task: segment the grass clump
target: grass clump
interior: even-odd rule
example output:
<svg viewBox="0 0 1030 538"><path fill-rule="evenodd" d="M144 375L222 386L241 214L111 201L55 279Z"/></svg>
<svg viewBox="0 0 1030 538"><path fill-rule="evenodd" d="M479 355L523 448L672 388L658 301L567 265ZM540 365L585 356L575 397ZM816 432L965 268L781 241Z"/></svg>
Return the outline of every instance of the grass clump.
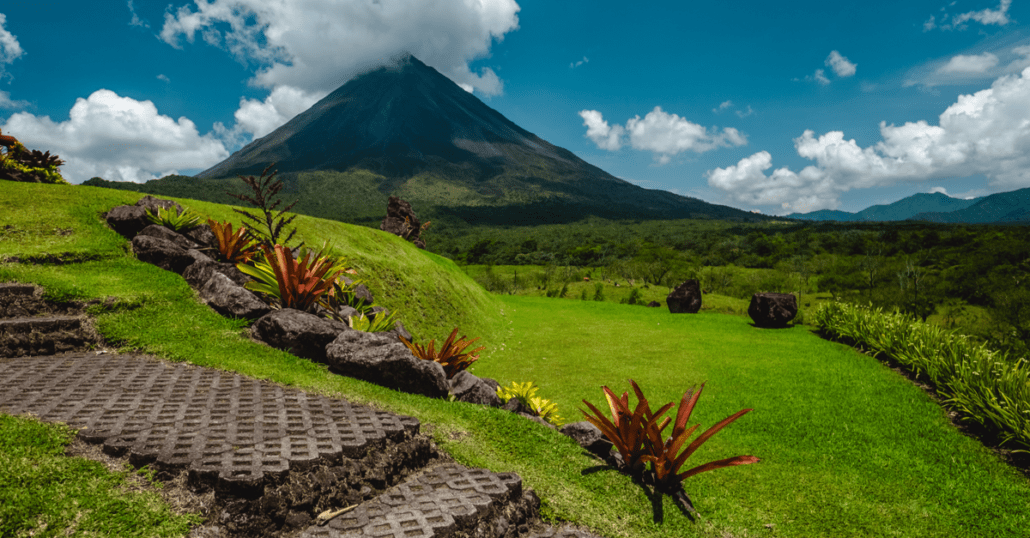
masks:
<svg viewBox="0 0 1030 538"><path fill-rule="evenodd" d="M75 431L62 424L45 424L31 418L0 415L0 536L9 537L33 536L42 537L73 536L166 537L183 536L191 526L200 522L195 515L174 514L154 492L130 492L125 489L127 471L111 472L98 462L64 456L64 448L74 437Z"/></svg>

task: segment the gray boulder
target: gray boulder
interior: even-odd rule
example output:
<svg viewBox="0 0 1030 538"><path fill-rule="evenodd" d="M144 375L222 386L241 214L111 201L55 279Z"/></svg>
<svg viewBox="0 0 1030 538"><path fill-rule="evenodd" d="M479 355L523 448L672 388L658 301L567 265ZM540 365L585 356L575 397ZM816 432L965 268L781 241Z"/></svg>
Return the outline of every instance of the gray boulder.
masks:
<svg viewBox="0 0 1030 538"><path fill-rule="evenodd" d="M187 267L194 263L194 259L186 250L167 239L144 235L138 235L132 239L132 248L138 259L155 265L181 275Z"/></svg>
<svg viewBox="0 0 1030 538"><path fill-rule="evenodd" d="M561 433L574 439L581 447L590 452L605 458L610 452L613 445L602 433L598 428L588 421L580 421L562 426L560 430Z"/></svg>
<svg viewBox="0 0 1030 538"><path fill-rule="evenodd" d="M136 206L156 213L158 209L164 209L175 208L179 213L183 210L182 206L171 200L156 198L150 195L146 195L137 201Z"/></svg>
<svg viewBox="0 0 1030 538"><path fill-rule="evenodd" d="M252 292L234 282L222 273L212 271L204 284L196 289L204 301L220 314L227 317L243 318L252 320L260 318L271 312L271 307L261 300Z"/></svg>
<svg viewBox="0 0 1030 538"><path fill-rule="evenodd" d="M354 289L355 298L364 301L365 304L374 304L374 297L371 291L363 284L358 284ZM343 277L344 283L349 286L353 284L354 280L348 277Z"/></svg>
<svg viewBox="0 0 1030 538"><path fill-rule="evenodd" d="M770 293L758 293L753 295L747 312L757 327L768 328L785 328L790 321L796 316L798 308L796 299L793 294Z"/></svg>
<svg viewBox="0 0 1030 538"><path fill-rule="evenodd" d="M359 379L404 392L426 395L432 397L443 398L448 395L450 389L444 368L436 362L418 359L394 335L370 333L350 330L340 334L326 349L326 361L332 372Z"/></svg>
<svg viewBox="0 0 1030 538"><path fill-rule="evenodd" d="M479 378L472 374L466 371L459 371L454 377L449 380L450 389L450 393L459 401L494 407L500 407L503 403L496 393L496 387L492 387L486 380Z"/></svg>
<svg viewBox="0 0 1030 538"><path fill-rule="evenodd" d="M202 259L196 261L185 270L182 275L193 289L198 289L202 286L210 279L212 274L217 273L223 274L236 284L242 286L251 280L251 277L243 273L232 263L224 263L216 262L205 256L206 260ZM190 253L199 251L188 251Z"/></svg>
<svg viewBox="0 0 1030 538"><path fill-rule="evenodd" d="M161 225L151 224L140 231L138 235L155 237L167 240L172 242L184 250L197 249L199 245L180 234Z"/></svg>
<svg viewBox="0 0 1030 538"><path fill-rule="evenodd" d="M683 282L668 295L666 300L670 313L696 313L700 310L702 303L702 298L699 281L695 279L691 279Z"/></svg>
<svg viewBox="0 0 1030 538"><path fill-rule="evenodd" d="M216 237L209 226L205 224L202 224L186 232L184 235L191 240L198 244L203 248L208 249L217 250L219 245Z"/></svg>
<svg viewBox="0 0 1030 538"><path fill-rule="evenodd" d="M115 207L105 214L104 217L109 226L119 234L129 239L133 238L143 229L152 223L147 219L144 208L137 206L132 206L124 205Z"/></svg>
<svg viewBox="0 0 1030 538"><path fill-rule="evenodd" d="M257 320L250 330L253 337L274 347L285 350L297 356L321 362L326 362L326 346L332 342L342 333L355 332L345 324L294 309L283 309L273 311Z"/></svg>

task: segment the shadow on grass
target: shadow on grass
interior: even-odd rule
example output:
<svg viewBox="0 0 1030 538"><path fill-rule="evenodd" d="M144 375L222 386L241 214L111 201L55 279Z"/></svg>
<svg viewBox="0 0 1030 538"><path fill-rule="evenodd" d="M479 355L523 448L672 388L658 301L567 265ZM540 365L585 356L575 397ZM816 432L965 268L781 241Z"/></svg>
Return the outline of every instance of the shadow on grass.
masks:
<svg viewBox="0 0 1030 538"><path fill-rule="evenodd" d="M652 521L657 524L663 524L665 517L663 499L666 494L660 490L653 484L648 483L649 474L630 474L610 464L604 464L586 468L581 471L581 475L585 476L604 471L613 471L630 476L633 483L640 487L644 494L650 501L652 508ZM684 491L680 490L671 496L682 514L694 523L700 515L694 510L689 498ZM595 458L596 455L587 453Z"/></svg>

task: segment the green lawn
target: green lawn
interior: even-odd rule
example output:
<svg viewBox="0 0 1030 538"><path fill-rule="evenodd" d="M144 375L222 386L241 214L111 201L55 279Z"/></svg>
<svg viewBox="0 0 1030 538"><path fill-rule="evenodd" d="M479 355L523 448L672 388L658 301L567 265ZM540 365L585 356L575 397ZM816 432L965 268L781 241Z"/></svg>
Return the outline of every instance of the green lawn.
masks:
<svg viewBox="0 0 1030 538"><path fill-rule="evenodd" d="M689 385L708 381L693 420L709 425L744 407L756 409L720 433L694 457L700 462L742 454L757 455L762 463L701 474L685 485L704 519L692 524L667 498L654 506L645 489L584 454L570 439L518 416L497 410L404 394L329 373L325 367L255 343L246 336L244 324L222 318L203 305L179 277L133 259L126 242L105 227L97 214L110 206L133 201L140 195L94 188L3 184L0 194L0 256L67 252L100 253L100 259L63 265L0 264L0 281L13 279L44 284L53 296L86 298L114 296L121 298L114 310L95 310L99 330L114 344L349 399L417 417L439 446L464 464L517 473L542 497L544 515L584 525L608 537L651 537L1028 536L1030 482L977 443L957 433L943 414L920 390L873 359L814 336L803 326L777 331L755 329L746 317L720 314L672 315L666 310L603 302L488 295L452 263L374 230L302 217L296 221L309 245L330 239L338 252L348 255L378 297L423 336L442 338L456 325L488 346L473 372L504 382L535 380L542 396L557 401L566 420L580 420L575 409L583 398L602 404L601 384L627 391L629 377L638 381L654 404L678 399ZM22 493L42 486L26 477L16 493L0 489L0 504L37 534L40 515L32 497ZM132 532L159 536L158 524L174 527L168 515L140 519ZM192 208L221 220L233 217L229 207L183 201ZM77 491L79 506L91 505L115 485ZM31 467L44 460L14 455L9 445L0 444L0 452ZM75 519L52 519L49 529L73 528ZM125 536L114 523L92 535ZM79 528L73 535L91 535Z"/></svg>

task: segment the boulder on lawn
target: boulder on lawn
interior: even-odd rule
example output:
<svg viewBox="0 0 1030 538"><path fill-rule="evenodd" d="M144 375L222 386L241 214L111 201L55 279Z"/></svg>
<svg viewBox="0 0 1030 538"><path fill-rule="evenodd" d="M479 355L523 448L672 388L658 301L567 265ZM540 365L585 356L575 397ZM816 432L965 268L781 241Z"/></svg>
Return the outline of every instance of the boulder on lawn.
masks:
<svg viewBox="0 0 1030 538"><path fill-rule="evenodd" d="M251 328L252 335L257 339L277 348L285 350L296 356L306 358L320 362L326 362L326 347L342 333L353 332L346 324L294 309L283 309L273 311L257 320Z"/></svg>
<svg viewBox="0 0 1030 538"><path fill-rule="evenodd" d="M147 217L147 209L156 212L158 208L166 208L173 207L181 211L181 206L174 201L155 198L149 195L142 198L133 206L125 205L113 208L104 215L106 222L119 234L129 239L133 238L143 229L153 224Z"/></svg>
<svg viewBox="0 0 1030 538"><path fill-rule="evenodd" d="M497 396L496 388L486 381L466 371L460 371L449 380L450 389L450 393L459 401L494 407L500 407L502 403L501 399Z"/></svg>
<svg viewBox="0 0 1030 538"><path fill-rule="evenodd" d="M252 292L234 282L227 276L219 272L211 271L205 283L196 290L204 301L222 316L255 320L271 312L271 307L259 298Z"/></svg>
<svg viewBox="0 0 1030 538"><path fill-rule="evenodd" d="M186 237L198 244L205 249L211 249L217 251L218 247L219 247L217 239L210 227L206 224L202 224L191 229L184 234Z"/></svg>
<svg viewBox="0 0 1030 538"><path fill-rule="evenodd" d="M602 433L596 426L587 421L579 421L581 422L570 423L565 425L560 428L561 433L572 438L584 449L603 458L609 454L613 445Z"/></svg>
<svg viewBox="0 0 1030 538"><path fill-rule="evenodd" d="M177 212L181 213L184 208L176 202L171 200L156 198L150 195L146 195L137 201L136 206L155 213L160 209L166 209L174 208Z"/></svg>
<svg viewBox="0 0 1030 538"><path fill-rule="evenodd" d="M188 266L182 275L192 288L199 290L211 277L212 274L217 273L223 274L236 284L242 286L251 280L251 277L241 272L234 264L226 262L217 262L205 256L206 260L201 259ZM199 251L189 251L190 253L195 252Z"/></svg>
<svg viewBox="0 0 1030 538"><path fill-rule="evenodd" d="M670 313L696 313L700 310L702 303L702 298L699 281L695 279L691 279L683 282L667 296L667 303Z"/></svg>
<svg viewBox="0 0 1030 538"><path fill-rule="evenodd" d="M646 305L647 307L656 308L661 306L661 303L660 303L656 301L651 301Z"/></svg>
<svg viewBox="0 0 1030 538"><path fill-rule="evenodd" d="M186 268L195 262L194 257L189 254L187 250L177 245L172 241L158 237L143 235L138 235L132 239L132 247L134 252L139 260L156 265L166 270L172 271L178 274L182 274Z"/></svg>
<svg viewBox="0 0 1030 538"><path fill-rule="evenodd" d="M758 293L753 295L748 310L748 314L757 327L768 328L785 328L790 321L796 316L798 308L795 296L791 294L771 293Z"/></svg>
<svg viewBox="0 0 1030 538"><path fill-rule="evenodd" d="M395 196L390 196L388 200L387 217L383 219L380 229L411 241L419 248L425 248L425 241L420 239L421 229L421 223L411 206L410 203Z"/></svg>
<svg viewBox="0 0 1030 538"><path fill-rule="evenodd" d="M427 395L431 397L446 398L450 387L443 367L438 363L417 358L393 335L372 333L350 330L342 333L326 347L326 362L332 371L341 375L352 377L404 392Z"/></svg>

